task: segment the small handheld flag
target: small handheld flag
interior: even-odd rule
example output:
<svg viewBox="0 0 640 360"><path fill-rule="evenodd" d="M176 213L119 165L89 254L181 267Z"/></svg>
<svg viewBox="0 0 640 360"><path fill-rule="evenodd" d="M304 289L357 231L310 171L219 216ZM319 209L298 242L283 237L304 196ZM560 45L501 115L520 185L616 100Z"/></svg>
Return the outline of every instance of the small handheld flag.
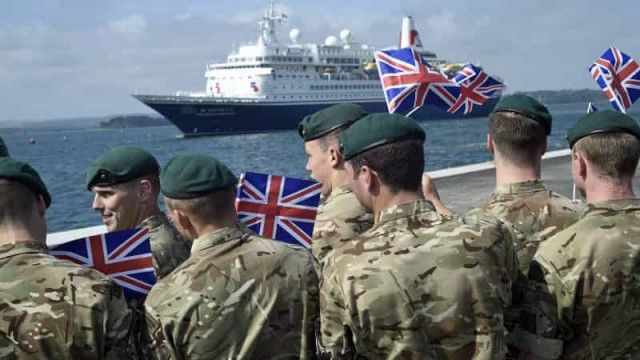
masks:
<svg viewBox="0 0 640 360"><path fill-rule="evenodd" d="M605 93L615 110L625 113L640 96L640 65L628 55L616 48L612 46L589 68L593 78Z"/></svg>
<svg viewBox="0 0 640 360"><path fill-rule="evenodd" d="M469 63L459 71L453 79L460 87L460 94L456 101L448 111L450 113L455 113L462 112L467 115L473 111L473 105L482 105L492 97L498 96L506 87L503 83L488 75L480 68Z"/></svg>
<svg viewBox="0 0 640 360"><path fill-rule="evenodd" d="M236 208L241 221L251 229L260 235L269 238L293 244L310 247L314 224L320 199L321 184L315 181L303 180L274 175L246 172L241 175L237 189Z"/></svg>
<svg viewBox="0 0 640 360"><path fill-rule="evenodd" d="M92 268L101 272L113 280L123 288L125 297L129 300L135 298L144 298L152 288L156 281L153 265L149 235L147 228L112 232L100 235L96 235L67 242L51 248L50 252L53 256L70 261L82 266Z"/></svg>
<svg viewBox="0 0 640 360"><path fill-rule="evenodd" d="M435 69L431 68L415 48L402 48L397 50L375 51L375 57L387 104L389 113L399 113L407 116L426 104L436 106L447 112L455 102L460 93L460 86L448 79Z"/></svg>

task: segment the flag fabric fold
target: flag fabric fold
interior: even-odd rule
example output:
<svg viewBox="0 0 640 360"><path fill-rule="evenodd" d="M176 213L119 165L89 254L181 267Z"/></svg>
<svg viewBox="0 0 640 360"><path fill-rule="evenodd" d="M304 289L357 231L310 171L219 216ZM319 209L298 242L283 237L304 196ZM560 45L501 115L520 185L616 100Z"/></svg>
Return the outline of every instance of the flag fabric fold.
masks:
<svg viewBox="0 0 640 360"><path fill-rule="evenodd" d="M314 181L297 179L288 177L250 172L246 172L241 175L237 189L236 208L241 221L252 230L264 237L306 247L310 247L316 215L320 199L321 184Z"/></svg>
<svg viewBox="0 0 640 360"><path fill-rule="evenodd" d="M600 87L605 93L615 110L625 113L640 96L640 67L637 62L628 55L613 46L602 54L600 58L589 68L590 73Z"/></svg>
<svg viewBox="0 0 640 360"><path fill-rule="evenodd" d="M74 240L51 247L50 254L61 259L67 260L82 266L92 268L106 275L123 288L125 296L128 300L135 298L145 298L148 293L156 282L153 264L149 234L147 228L112 232Z"/></svg>
<svg viewBox="0 0 640 360"><path fill-rule="evenodd" d="M431 67L416 49L409 47L393 50L378 51L374 53L389 112L409 115L421 107L426 105L435 106L447 112L460 96L460 85L448 79L437 70Z"/></svg>
<svg viewBox="0 0 640 360"><path fill-rule="evenodd" d="M455 102L448 111L450 113L457 113L468 114L472 112L474 105L482 105L487 102L490 98L499 96L506 87L502 82L490 76L479 67L472 64L466 64L456 75L453 80L460 86L460 94Z"/></svg>

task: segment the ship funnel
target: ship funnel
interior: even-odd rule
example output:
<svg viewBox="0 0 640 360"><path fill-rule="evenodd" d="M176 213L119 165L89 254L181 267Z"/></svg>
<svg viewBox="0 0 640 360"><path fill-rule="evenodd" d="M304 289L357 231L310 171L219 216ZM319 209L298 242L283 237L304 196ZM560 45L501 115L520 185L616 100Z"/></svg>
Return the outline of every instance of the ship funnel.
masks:
<svg viewBox="0 0 640 360"><path fill-rule="evenodd" d="M415 28L413 20L411 16L407 16L403 18L401 31L400 36L400 42L399 47L402 48L407 47L422 48L422 43L419 34Z"/></svg>

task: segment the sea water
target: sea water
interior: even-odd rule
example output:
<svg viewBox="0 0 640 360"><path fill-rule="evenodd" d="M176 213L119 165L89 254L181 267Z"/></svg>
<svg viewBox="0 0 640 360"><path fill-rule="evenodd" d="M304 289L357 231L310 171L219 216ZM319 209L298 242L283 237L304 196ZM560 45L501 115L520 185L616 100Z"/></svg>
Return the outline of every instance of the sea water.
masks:
<svg viewBox="0 0 640 360"><path fill-rule="evenodd" d="M306 157L303 143L295 130L270 133L221 136L184 139L178 137L181 133L173 126L127 129L59 129L53 121L51 128L12 130L0 130L1 134L8 146L13 157L28 162L41 174L52 196L52 203L47 212L48 233L102 224L100 215L91 209L92 195L86 188L86 172L92 162L108 150L119 145L135 145L150 151L163 166L174 154L187 153L200 153L212 155L224 162L238 175L244 171L263 172L307 179L309 174L305 171ZM466 119L430 121L421 123L427 134L425 150L427 171L489 161L491 156L486 149L487 117ZM586 103L574 104L552 105L549 108L553 116L553 131L547 142L549 151L566 148L567 144L564 138L566 131L586 111ZM600 109L606 108L609 104L598 104ZM30 139L35 140L36 144L29 144Z"/></svg>

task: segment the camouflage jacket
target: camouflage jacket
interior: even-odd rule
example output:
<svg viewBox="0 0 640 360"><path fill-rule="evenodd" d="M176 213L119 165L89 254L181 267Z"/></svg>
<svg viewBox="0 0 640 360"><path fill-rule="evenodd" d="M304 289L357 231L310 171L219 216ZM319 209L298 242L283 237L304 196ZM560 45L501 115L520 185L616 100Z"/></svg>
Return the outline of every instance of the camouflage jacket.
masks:
<svg viewBox="0 0 640 360"><path fill-rule="evenodd" d="M210 233L195 240L190 258L152 289L145 302L148 333L145 334L149 358L166 359L306 359L315 357L315 335L318 307L318 281L312 256L306 249L259 237L243 225L239 224Z"/></svg>
<svg viewBox="0 0 640 360"><path fill-rule="evenodd" d="M515 249L517 253L521 272L526 275L532 258L541 242L574 223L579 218L575 205L568 199L563 196L548 189L542 180L533 180L524 182L502 185L497 187L488 202L480 207L482 209L494 215L511 223L516 234Z"/></svg>
<svg viewBox="0 0 640 360"><path fill-rule="evenodd" d="M640 199L627 199L588 204L576 223L545 242L538 251L531 266L529 277L532 288L530 308L522 322L524 327L531 333L523 339L533 340L524 345L536 349L550 349L546 353L537 355L542 358L556 358L561 355L562 359L639 359L640 352ZM529 336L535 333L538 337Z"/></svg>
<svg viewBox="0 0 640 360"><path fill-rule="evenodd" d="M159 280L166 276L188 258L190 254L191 244L179 234L163 213L159 213L144 220L138 227L146 227L149 231L151 249L156 277Z"/></svg>
<svg viewBox="0 0 640 360"><path fill-rule="evenodd" d="M496 220L489 220L483 212L477 211L458 218L446 217L437 213L430 201L421 200L391 207L377 214L375 226L351 242L335 250L328 260L320 293L322 354L324 358L339 359L367 358L371 360L384 359L497 359L504 357L505 345L503 322L503 308L509 304L512 272L516 265L509 232Z"/></svg>
<svg viewBox="0 0 640 360"><path fill-rule="evenodd" d="M343 243L369 229L373 224L373 215L367 212L366 210L359 202L352 191L342 188L334 189L329 196L323 199L319 207L315 222L312 245L312 250L313 254L323 267L325 259L329 252Z"/></svg>
<svg viewBox="0 0 640 360"><path fill-rule="evenodd" d="M121 288L99 272L48 255L46 246L34 241L0 245L0 311L0 334L13 343L17 359L129 359L134 356L130 347L131 312L128 308ZM12 357L5 353L7 360Z"/></svg>

